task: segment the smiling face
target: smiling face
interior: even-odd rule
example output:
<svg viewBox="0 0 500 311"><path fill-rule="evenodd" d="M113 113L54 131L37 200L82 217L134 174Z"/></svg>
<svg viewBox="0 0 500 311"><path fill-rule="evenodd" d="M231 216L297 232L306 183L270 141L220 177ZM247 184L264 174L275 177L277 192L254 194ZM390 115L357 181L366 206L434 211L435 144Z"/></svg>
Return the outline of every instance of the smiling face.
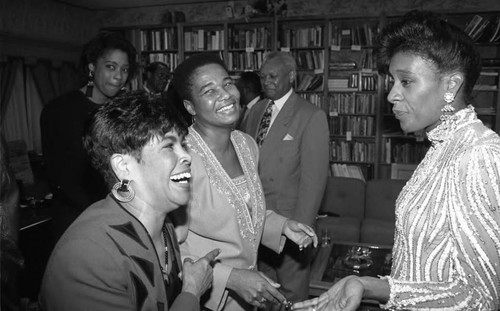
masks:
<svg viewBox="0 0 500 311"><path fill-rule="evenodd" d="M114 97L121 89L127 81L129 70L129 63L127 54L123 51L119 50L110 50L101 57L98 58L95 63L89 64L89 70L93 72L94 78L94 88L92 97L95 102L102 103L108 99Z"/></svg>
<svg viewBox="0 0 500 311"><path fill-rule="evenodd" d="M201 67L194 71L192 75L191 100L184 100L186 109L193 115L196 115L196 123L201 126L231 127L238 120L240 113L240 107L239 102L240 98L240 94L232 79L224 68L217 64L209 64Z"/></svg>
<svg viewBox="0 0 500 311"><path fill-rule="evenodd" d="M164 209L168 212L188 203L190 196L191 158L186 149L184 137L180 137L174 129L163 137L155 137L147 144L143 147L140 161L131 161L131 174L130 178L134 181L133 186L138 197L152 206L159 209Z"/></svg>
<svg viewBox="0 0 500 311"><path fill-rule="evenodd" d="M444 81L431 63L416 55L399 52L392 57L389 68L390 73L394 79L394 85L391 89L388 95L388 99L393 105L392 109L404 132L411 133L423 129L430 130L437 126L440 122L441 109L445 103L443 99L446 90Z"/></svg>
<svg viewBox="0 0 500 311"><path fill-rule="evenodd" d="M278 58L274 58L265 62L260 70L260 74L262 89L267 98L274 100L282 98L292 87L294 82L295 73L285 66L284 62Z"/></svg>

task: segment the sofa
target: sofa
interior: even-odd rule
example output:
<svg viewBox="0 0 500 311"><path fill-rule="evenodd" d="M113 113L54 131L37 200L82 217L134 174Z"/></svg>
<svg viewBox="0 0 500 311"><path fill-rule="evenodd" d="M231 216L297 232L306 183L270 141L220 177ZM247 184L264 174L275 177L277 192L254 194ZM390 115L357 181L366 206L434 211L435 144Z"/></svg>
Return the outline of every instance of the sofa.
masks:
<svg viewBox="0 0 500 311"><path fill-rule="evenodd" d="M343 177L329 177L325 192L316 222L316 229L319 239L323 236L328 236L330 240L392 246L394 238L395 220L395 202L402 188L406 184L406 180L388 179L374 179L366 182L359 179Z"/></svg>

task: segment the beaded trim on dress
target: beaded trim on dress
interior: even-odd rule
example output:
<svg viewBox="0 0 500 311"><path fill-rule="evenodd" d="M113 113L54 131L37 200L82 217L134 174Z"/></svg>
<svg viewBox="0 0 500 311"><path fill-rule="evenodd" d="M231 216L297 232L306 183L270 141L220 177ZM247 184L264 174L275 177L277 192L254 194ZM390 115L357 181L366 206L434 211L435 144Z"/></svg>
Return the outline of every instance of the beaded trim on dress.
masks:
<svg viewBox="0 0 500 311"><path fill-rule="evenodd" d="M189 129L189 133L186 139L189 146L192 150L199 154L202 159L211 184L212 184L222 197L226 198L230 204L237 212L237 221L240 229L240 233L243 238L249 241L254 248L257 248L259 244L259 229L263 226L265 215L265 206L263 194L259 179L257 173L257 165L249 147L246 142L242 133L234 130L231 134L231 139L247 182L248 191L251 195L252 216L247 206L245 199L241 194L239 190L197 131L191 126Z"/></svg>

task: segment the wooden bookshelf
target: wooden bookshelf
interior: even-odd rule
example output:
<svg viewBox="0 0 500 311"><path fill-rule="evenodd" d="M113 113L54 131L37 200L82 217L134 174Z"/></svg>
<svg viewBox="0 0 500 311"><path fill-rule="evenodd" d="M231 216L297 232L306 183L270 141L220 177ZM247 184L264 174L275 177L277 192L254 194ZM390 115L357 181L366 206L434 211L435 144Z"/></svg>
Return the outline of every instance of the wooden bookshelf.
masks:
<svg viewBox="0 0 500 311"><path fill-rule="evenodd" d="M330 133L330 159L332 164L359 166L366 179L377 178L390 178L392 165L414 165L420 162L428 147L428 142L423 136L402 133L398 123L391 111L392 106L386 99L391 83L390 78L378 74L372 53L378 32L386 23L400 15L388 16L384 14L378 17L346 16L261 17L244 20L234 20L127 27L123 29L139 51L142 67L155 60L165 61L173 70L179 62L195 53L216 53L225 61L232 74L236 76L243 71L259 69L266 54L271 51L281 51L290 52L296 60L298 66L295 91L325 111L329 119ZM446 12L447 19L471 33L484 59L482 73L474 91L474 102L479 118L494 130L500 133L500 12Z"/></svg>

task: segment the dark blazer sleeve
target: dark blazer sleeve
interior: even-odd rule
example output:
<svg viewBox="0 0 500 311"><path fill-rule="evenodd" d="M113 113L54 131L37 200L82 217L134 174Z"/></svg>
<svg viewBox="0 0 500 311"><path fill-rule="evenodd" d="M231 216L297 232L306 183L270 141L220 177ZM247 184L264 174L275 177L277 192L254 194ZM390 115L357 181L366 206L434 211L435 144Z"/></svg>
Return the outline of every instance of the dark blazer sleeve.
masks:
<svg viewBox="0 0 500 311"><path fill-rule="evenodd" d="M318 110L313 113L306 126L301 140L300 151L300 179L298 200L293 217L296 220L307 224L312 225L318 212L325 189L328 175L329 157L329 133L326 115L322 110Z"/></svg>

